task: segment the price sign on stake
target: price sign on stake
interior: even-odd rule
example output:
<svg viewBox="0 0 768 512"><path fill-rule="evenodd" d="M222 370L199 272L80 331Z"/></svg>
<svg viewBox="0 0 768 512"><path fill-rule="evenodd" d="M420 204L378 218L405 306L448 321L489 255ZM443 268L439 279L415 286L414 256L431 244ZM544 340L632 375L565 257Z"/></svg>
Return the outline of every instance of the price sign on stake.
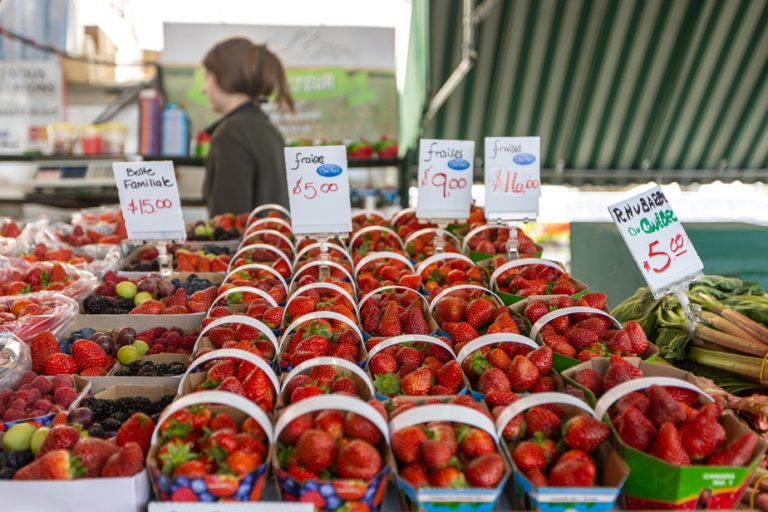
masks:
<svg viewBox="0 0 768 512"><path fill-rule="evenodd" d="M657 298L669 292L676 285L681 284L694 278L702 272L703 264L660 187L656 187L608 207L610 214L651 290Z"/></svg>
<svg viewBox="0 0 768 512"><path fill-rule="evenodd" d="M466 219L469 215L473 177L474 141L421 139L419 148L417 217L421 219L449 220L458 219Z"/></svg>
<svg viewBox="0 0 768 512"><path fill-rule="evenodd" d="M186 236L177 184L172 161L158 161L156 162L113 162L113 171L129 240L184 240Z"/></svg>
<svg viewBox="0 0 768 512"><path fill-rule="evenodd" d="M348 169L347 165L346 150L345 146L315 146L311 147L284 147L292 226L294 234L300 235L311 234L333 234L350 232L352 227Z"/></svg>
<svg viewBox="0 0 768 512"><path fill-rule="evenodd" d="M541 194L540 181L540 137L485 137L485 217L490 220L512 220L535 219L539 212L539 199Z"/></svg>

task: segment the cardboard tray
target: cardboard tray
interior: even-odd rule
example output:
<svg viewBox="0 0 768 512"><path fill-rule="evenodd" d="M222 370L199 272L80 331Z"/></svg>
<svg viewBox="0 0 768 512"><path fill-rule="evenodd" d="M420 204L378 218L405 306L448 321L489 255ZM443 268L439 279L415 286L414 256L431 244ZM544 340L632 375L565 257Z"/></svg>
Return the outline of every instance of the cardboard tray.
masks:
<svg viewBox="0 0 768 512"><path fill-rule="evenodd" d="M133 315L127 314L115 315L103 314L99 315L93 314L78 314L69 327L69 333L88 327L98 331L105 331L113 328L126 327L133 327L137 332L156 327L178 327L186 330L199 329L206 313L196 313L173 315Z"/></svg>

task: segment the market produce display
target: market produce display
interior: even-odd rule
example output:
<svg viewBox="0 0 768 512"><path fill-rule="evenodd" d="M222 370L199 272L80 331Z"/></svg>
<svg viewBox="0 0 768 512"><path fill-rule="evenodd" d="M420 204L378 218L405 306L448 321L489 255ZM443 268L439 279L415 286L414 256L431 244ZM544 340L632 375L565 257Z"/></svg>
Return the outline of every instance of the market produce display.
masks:
<svg viewBox="0 0 768 512"><path fill-rule="evenodd" d="M196 245L171 245L175 273L166 278L155 272L158 249L146 245L124 253L118 267L92 275L68 263L95 264L73 248L95 238L95 224L117 227L119 217L81 217L70 225L74 243L32 245L23 258L8 258L0 320L11 331L0 337L0 349L12 353L20 372L0 372L0 480L11 487L16 481L124 479L127 494L135 496L138 478L151 493L137 498L143 506L148 500L202 502L259 501L276 487L280 500L308 502L321 510L388 510L388 496L400 496L403 509L468 510L482 503L488 512L504 502L515 508L558 506L580 510L665 508L671 503L730 509L751 489L757 506L768 500L765 482L751 477L767 450L768 402L763 394L740 395L765 389L764 358L768 354L767 297L757 286L730 278L706 276L689 286L690 310L672 295L657 301L643 288L610 313L606 294L589 288L557 263L535 258L540 248L518 230L521 261L507 259L507 227L485 226L482 209L474 208L468 221L440 233L407 212L390 217L375 211L355 215L351 237L331 240L326 260L319 242L292 236L290 220L277 210L243 216L225 215L186 226ZM731 484L705 481L702 470L734 473ZM644 470L676 476L676 484L649 484ZM568 503L540 501L552 491L568 497ZM61 295L82 282L90 283L85 293ZM435 245L437 235L449 242L441 253Z"/></svg>

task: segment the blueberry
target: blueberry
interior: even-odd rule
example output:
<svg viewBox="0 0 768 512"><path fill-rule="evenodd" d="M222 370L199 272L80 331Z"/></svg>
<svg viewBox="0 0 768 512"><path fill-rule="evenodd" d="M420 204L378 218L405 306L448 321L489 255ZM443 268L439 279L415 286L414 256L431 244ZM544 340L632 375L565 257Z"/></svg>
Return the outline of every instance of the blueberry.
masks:
<svg viewBox="0 0 768 512"><path fill-rule="evenodd" d="M159 472L156 478L156 482L159 488L164 492L169 493L170 491L170 478L163 473Z"/></svg>
<svg viewBox="0 0 768 512"><path fill-rule="evenodd" d="M198 499L202 502L213 502L218 500L211 494L207 492L203 492L198 494Z"/></svg>
<svg viewBox="0 0 768 512"><path fill-rule="evenodd" d="M186 477L177 477L175 480L175 486L182 487L189 487L190 485L190 480Z"/></svg>
<svg viewBox="0 0 768 512"><path fill-rule="evenodd" d="M238 488L236 492L235 498L240 501L245 501L247 500L251 490L251 486L241 483Z"/></svg>
<svg viewBox="0 0 768 512"><path fill-rule="evenodd" d="M190 482L190 487L196 494L204 492L208 489L203 479L195 479Z"/></svg>
<svg viewBox="0 0 768 512"><path fill-rule="evenodd" d="M85 328L80 331L80 336L84 338L89 338L95 334L96 332L94 329L90 328Z"/></svg>
<svg viewBox="0 0 768 512"><path fill-rule="evenodd" d="M333 510L337 509L342 505L343 501L339 498L336 496L331 496L326 499L325 504L325 508L329 510Z"/></svg>
<svg viewBox="0 0 768 512"><path fill-rule="evenodd" d="M309 491L317 491L318 489L318 483L315 481L311 481L311 480L304 483L304 488Z"/></svg>
<svg viewBox="0 0 768 512"><path fill-rule="evenodd" d="M335 490L332 484L321 484L320 487L319 491L321 495L325 497L332 496L335 494Z"/></svg>

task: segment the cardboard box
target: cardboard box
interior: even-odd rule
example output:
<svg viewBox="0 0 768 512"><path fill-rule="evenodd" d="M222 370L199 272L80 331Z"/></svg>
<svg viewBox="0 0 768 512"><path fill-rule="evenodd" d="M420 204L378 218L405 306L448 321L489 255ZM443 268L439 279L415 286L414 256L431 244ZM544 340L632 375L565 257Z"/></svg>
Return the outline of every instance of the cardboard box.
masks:
<svg viewBox="0 0 768 512"><path fill-rule="evenodd" d="M71 326L69 333L88 327L98 331L104 331L115 328L126 327L133 327L137 332L156 327L179 327L185 330L199 329L199 328L206 313L192 313L176 315L146 315L138 314L134 315L128 314L115 315L103 314L78 314Z"/></svg>
<svg viewBox="0 0 768 512"><path fill-rule="evenodd" d="M91 393L98 393L111 386L124 385L143 385L157 387L169 387L175 389L178 387L183 375L173 376L150 377L148 376L119 376L115 375L118 369L122 367L118 362L107 375L102 377L88 377L76 376L76 380L81 379L91 383ZM149 360L158 363L165 363L180 362L189 367L189 356L182 354L157 354L142 356L139 360Z"/></svg>

